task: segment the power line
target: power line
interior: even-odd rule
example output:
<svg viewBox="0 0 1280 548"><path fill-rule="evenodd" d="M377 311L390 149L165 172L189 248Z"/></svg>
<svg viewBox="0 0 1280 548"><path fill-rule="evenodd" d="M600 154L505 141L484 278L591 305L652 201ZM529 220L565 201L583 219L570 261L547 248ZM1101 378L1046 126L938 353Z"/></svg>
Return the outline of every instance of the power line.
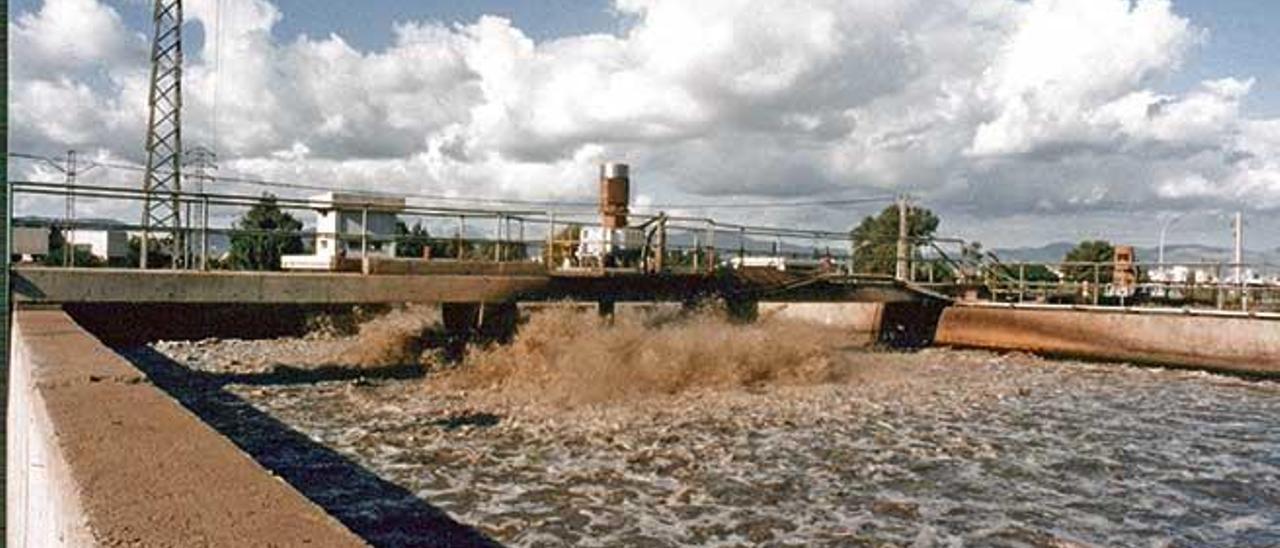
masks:
<svg viewBox="0 0 1280 548"><path fill-rule="evenodd" d="M735 203L731 202L688 204L652 204L643 206L648 209L759 209L797 207L814 207L884 202L891 202L896 198L890 195L877 196L795 202L785 201L750 203Z"/></svg>
<svg viewBox="0 0 1280 548"><path fill-rule="evenodd" d="M720 202L647 204L636 208L648 211L671 210L754 209L790 208L801 207L825 207L871 203L889 203L896 198L891 195L803 201L777 201L744 203ZM421 199L465 203L496 204L550 207L597 208L599 203L592 201L538 200L472 196L468 197L419 193L401 193L404 197ZM352 190L339 187L279 181L232 175L207 176L210 181L258 186L262 187L325 192L339 192ZM143 167L129 164L94 161L94 165L110 169L142 171ZM48 162L48 158L32 154L12 153L11 156Z"/></svg>

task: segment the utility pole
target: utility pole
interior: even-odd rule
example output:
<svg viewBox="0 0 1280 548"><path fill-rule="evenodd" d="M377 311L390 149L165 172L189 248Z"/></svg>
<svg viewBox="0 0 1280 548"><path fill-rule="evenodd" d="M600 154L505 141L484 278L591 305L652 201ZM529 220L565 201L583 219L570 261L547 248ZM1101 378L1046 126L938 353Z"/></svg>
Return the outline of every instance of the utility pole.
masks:
<svg viewBox="0 0 1280 548"><path fill-rule="evenodd" d="M1237 281L1243 280L1243 270L1242 266L1243 260L1243 216L1242 212L1237 212L1235 217L1233 233L1234 237L1234 256L1235 270Z"/></svg>
<svg viewBox="0 0 1280 548"><path fill-rule="evenodd" d="M140 268L147 268L151 231L168 232L172 239L171 266L176 269L182 252L181 175L182 160L181 117L182 103L181 82L183 58L181 36L183 13L181 0L155 0L153 14L154 30L151 54L151 72L149 96L149 117L146 144L147 160L143 184L144 198L140 255Z"/></svg>
<svg viewBox="0 0 1280 548"><path fill-rule="evenodd" d="M206 202L203 198L206 185L214 180L214 176L211 172L217 169L216 153L204 146L196 146L184 151L185 160L184 164L189 167L189 179L193 183L194 192L199 201L195 202L188 200L185 205L187 224L184 252L185 267L190 269L197 268L205 270L207 261L207 226L201 226L200 242L196 242L194 236L197 219L207 219ZM197 245L199 245L200 259L196 261Z"/></svg>
<svg viewBox="0 0 1280 548"><path fill-rule="evenodd" d="M909 274L909 256L910 252L909 235L909 207L907 195L902 195L897 198L898 216L898 237L897 241L895 279L899 281L907 281Z"/></svg>
<svg viewBox="0 0 1280 548"><path fill-rule="evenodd" d="M1243 235L1244 229L1242 212L1237 212L1234 221L1234 256L1236 283L1241 287L1241 302L1242 310L1247 311L1248 307L1247 285L1243 265Z"/></svg>
<svg viewBox="0 0 1280 548"><path fill-rule="evenodd" d="M64 266L69 267L75 267L75 231L74 227L75 219L75 189L77 174L77 154L75 150L68 150L64 171L67 190L65 205L63 244Z"/></svg>

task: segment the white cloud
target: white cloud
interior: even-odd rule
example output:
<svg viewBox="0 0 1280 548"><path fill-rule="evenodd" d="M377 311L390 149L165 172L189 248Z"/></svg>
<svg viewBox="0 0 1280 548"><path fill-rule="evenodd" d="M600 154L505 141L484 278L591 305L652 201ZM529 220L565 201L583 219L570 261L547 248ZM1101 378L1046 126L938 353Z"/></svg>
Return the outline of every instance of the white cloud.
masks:
<svg viewBox="0 0 1280 548"><path fill-rule="evenodd" d="M54 72L74 70L93 65L103 65L107 67L145 63L146 46L141 35L130 33L125 27L117 12L95 0L46 0L39 11L21 14L12 24L10 63L15 73L33 79ZM136 58L139 53L144 56L140 59Z"/></svg>
<svg viewBox="0 0 1280 548"><path fill-rule="evenodd" d="M978 127L971 152L977 156L1031 152L1041 145L1057 143L1086 143L1109 140L1108 126L1096 119L1098 114L1118 108L1117 101L1129 105L1125 97L1157 76L1178 68L1186 51L1200 39L1201 33L1192 29L1189 22L1173 13L1169 0L1139 0L1135 6L1128 0L1043 0L1025 5L1012 34L983 76L981 97L995 109L996 117Z"/></svg>
<svg viewBox="0 0 1280 548"><path fill-rule="evenodd" d="M338 34L277 40L271 32L285 14L267 0L226 0L218 30L212 0L190 1L187 15L206 28L204 50L187 55L187 143L211 140L211 114L217 102L218 144L224 168L279 179L416 193L524 197L589 197L594 163L615 157L633 162L639 192L659 202L699 196L822 196L837 192L915 191L937 209L977 216L1056 215L1084 210L1182 208L1191 197L1206 203L1280 207L1280 132L1276 121L1247 119L1239 108L1255 81L1236 74L1178 94L1160 88L1208 33L1174 11L1168 0L875 0L871 1L617 0L616 9L635 23L621 35L591 34L537 42L503 18L487 17L456 26L407 21L395 25L393 43L379 51L360 51ZM38 152L100 147L115 157L140 158L145 116L145 34L125 27L116 11L95 0L48 0L38 11L17 16L13 29L12 119L15 146ZM772 212L753 220L793 220ZM824 211L822 221L852 223Z"/></svg>

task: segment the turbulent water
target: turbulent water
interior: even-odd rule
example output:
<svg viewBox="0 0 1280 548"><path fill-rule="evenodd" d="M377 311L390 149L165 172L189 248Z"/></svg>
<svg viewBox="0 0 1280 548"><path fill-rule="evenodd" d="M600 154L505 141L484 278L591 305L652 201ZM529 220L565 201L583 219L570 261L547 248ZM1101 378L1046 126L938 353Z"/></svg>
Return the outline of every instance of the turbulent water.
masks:
<svg viewBox="0 0 1280 548"><path fill-rule="evenodd" d="M581 387L588 367L565 374L545 370L583 357L561 345L490 350L475 359L477 371L520 355L544 368L540 374L479 383L464 370L422 379L342 380L232 384L223 389L340 455L499 542L517 545L848 545L871 544L1057 546L1086 545L1196 546L1201 545L1280 545L1280 385L1205 374L1110 365L1050 362L1027 356L933 350L909 355L827 347L823 357L804 350L815 344L799 331L756 327L718 326L733 333L667 341L660 351L676 357L710 348L736 348L722 367L745 374L714 375L711 388L659 381L630 399L606 390L584 399L565 398L565 387ZM195 370L225 370L224 342L203 345L168 344L156 348ZM314 500L336 492L324 506L336 514L376 519L377 501L342 495L341 481L308 490ZM787 377L757 363L741 370L733 365L766 352L769 360L799 360L812 374ZM364 529L375 545L411 544L414 538L393 527ZM266 438L246 441L260 461L282 462L287 456L261 454L286 446ZM612 360L627 368L654 357L616 358ZM269 358L275 342L262 342L256 352ZM604 376L605 382L638 382L633 377ZM577 329L540 335L574 337Z"/></svg>

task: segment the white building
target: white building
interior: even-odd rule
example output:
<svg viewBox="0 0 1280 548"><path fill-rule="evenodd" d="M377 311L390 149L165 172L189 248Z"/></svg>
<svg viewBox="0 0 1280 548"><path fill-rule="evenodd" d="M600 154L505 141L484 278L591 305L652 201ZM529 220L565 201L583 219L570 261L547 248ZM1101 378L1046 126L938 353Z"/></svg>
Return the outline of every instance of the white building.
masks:
<svg viewBox="0 0 1280 548"><path fill-rule="evenodd" d="M369 257L383 256L390 257L394 255L398 214L406 207L404 198L364 194L329 192L311 198L309 202L317 212L315 253L311 255L287 255L282 258L282 267L289 270L340 270L346 259L363 259L366 250Z"/></svg>
<svg viewBox="0 0 1280 548"><path fill-rule="evenodd" d="M129 237L127 232L123 230L85 229L79 229L66 232L66 239L78 250L87 250L89 254L104 261L116 258L123 258L127 256L129 247Z"/></svg>
<svg viewBox="0 0 1280 548"><path fill-rule="evenodd" d="M49 250L50 229L46 227L33 227L13 226L12 231L12 246L11 253L23 256L23 261L31 261L37 256L43 256L48 254Z"/></svg>

